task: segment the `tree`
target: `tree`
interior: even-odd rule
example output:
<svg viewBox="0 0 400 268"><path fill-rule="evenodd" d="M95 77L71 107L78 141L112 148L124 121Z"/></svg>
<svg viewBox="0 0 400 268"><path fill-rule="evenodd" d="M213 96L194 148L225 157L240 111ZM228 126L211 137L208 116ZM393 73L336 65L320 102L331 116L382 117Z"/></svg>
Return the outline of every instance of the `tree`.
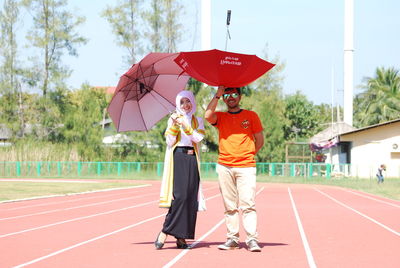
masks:
<svg viewBox="0 0 400 268"><path fill-rule="evenodd" d="M316 130L316 132L315 133L320 131L324 128L323 124L325 124L333 122L342 121L338 117L338 107L333 107L329 104L323 103L320 104L315 106L316 111L318 115L318 121L322 124L314 130ZM341 114L341 110L339 108L339 114Z"/></svg>
<svg viewBox="0 0 400 268"><path fill-rule="evenodd" d="M365 90L355 96L355 111L354 115L355 119L355 125L358 127L362 127L396 119L400 117L400 76L399 71L392 68L386 69L382 67L376 69L375 77L372 78L368 77L364 79L364 85L361 87Z"/></svg>
<svg viewBox="0 0 400 268"><path fill-rule="evenodd" d="M79 156L84 160L92 160L90 161L102 160L102 144L103 132L100 123L102 119L102 112L107 106L105 93L101 91L92 89L89 85L83 85L81 89L75 92L70 92L63 103L65 103L64 108L65 118L60 130L64 138L64 142L71 144L77 144Z"/></svg>
<svg viewBox="0 0 400 268"><path fill-rule="evenodd" d="M128 53L124 58L128 66L130 66L137 61L137 55L142 53L142 47L140 40L142 36L140 27L142 20L142 15L141 6L142 0L120 0L115 7L107 7L102 13L102 17L106 18L112 28L112 31L116 37L117 41L117 44L121 47L126 49Z"/></svg>
<svg viewBox="0 0 400 268"><path fill-rule="evenodd" d="M315 130L320 126L320 114L318 113L318 109L314 106L312 102L308 101L306 96L302 94L298 91L296 94L287 96L285 99L285 117L288 121L288 124L284 126L285 136L286 141L292 140L296 141L303 140L310 137L315 134Z"/></svg>
<svg viewBox="0 0 400 268"><path fill-rule="evenodd" d="M49 90L53 90L55 86L64 86L64 80L70 75L70 71L66 66L62 66L61 59L65 52L72 56L77 56L76 46L86 43L86 39L78 34L75 30L85 21L84 17L79 17L64 9L66 5L66 0L23 0L26 6L33 14L33 27L28 33L27 38L34 48L39 49L42 55L41 63L37 63L39 73L37 75L41 85L43 96L46 96Z"/></svg>
<svg viewBox="0 0 400 268"><path fill-rule="evenodd" d="M281 92L279 89L272 89L265 92L257 92L253 94L251 100L253 100L254 105L252 109L257 112L264 128L263 134L264 134L265 143L261 150L256 155L258 162L282 162L284 158L285 141L283 127L288 124L284 116L285 107Z"/></svg>
<svg viewBox="0 0 400 268"><path fill-rule="evenodd" d="M0 69L0 92L3 96L0 111L0 120L8 125L13 130L14 134L18 128L15 123L18 125L18 82L17 75L18 71L17 52L17 39L16 37L17 25L19 14L19 9L17 1L11 0L6 0L3 4L3 8L0 12L1 38L0 36L0 58L2 59Z"/></svg>
<svg viewBox="0 0 400 268"><path fill-rule="evenodd" d="M176 43L180 40L182 25L178 23L180 14L183 10L183 6L179 4L177 0L152 0L150 6L150 10L146 12L144 17L146 21L149 26L149 30L146 35L150 43L149 50L153 52L166 52L171 53L177 51Z"/></svg>
<svg viewBox="0 0 400 268"><path fill-rule="evenodd" d="M264 129L263 133L264 135L265 143L261 150L256 155L257 161L264 162L280 162L284 160L284 148L285 142L283 129L287 122L284 116L285 107L282 94L282 86L283 78L282 73L285 67L285 63L280 60L279 56L275 56L272 60L269 60L267 44L264 50L265 59L276 64L274 68L261 77L247 89L249 96L242 99L242 107L246 109L251 109L258 113Z"/></svg>
<svg viewBox="0 0 400 268"><path fill-rule="evenodd" d="M166 52L171 53L176 52L177 48L176 44L180 39L180 34L182 26L178 21L180 13L183 9L183 6L179 4L176 0L163 0L165 8L166 17L165 22L163 26L164 35L166 40Z"/></svg>
<svg viewBox="0 0 400 268"><path fill-rule="evenodd" d="M60 133L64 120L66 114L62 112L62 109L60 109L60 103L56 100L63 98L66 93L66 89L60 88L57 90L49 92L47 97L42 96L38 96L36 100L35 107L36 112L35 113L36 116L33 122L34 132L37 138L44 141L57 142L63 141L62 134Z"/></svg>
<svg viewBox="0 0 400 268"><path fill-rule="evenodd" d="M150 11L144 12L144 16L146 20L149 25L150 30L144 35L149 39L150 45L149 50L153 52L165 52L165 46L162 39L162 25L165 23L162 16L163 8L159 0L151 0L151 6Z"/></svg>
<svg viewBox="0 0 400 268"><path fill-rule="evenodd" d="M16 26L19 16L19 9L17 1L13 0L5 0L3 4L3 9L0 13L1 36L0 41L0 54L2 61L0 76L1 80L1 93L5 94L10 93L14 93L16 90L16 85L17 83L16 78L18 70L17 69L17 55Z"/></svg>
<svg viewBox="0 0 400 268"><path fill-rule="evenodd" d="M273 68L257 80L256 81L256 82L252 84L252 89L253 87L255 91L267 91L272 89L276 89L281 92L282 92L282 84L284 80L282 73L286 66L285 62L282 62L279 56L280 55L277 55L269 61L268 47L267 43L263 51L264 55L264 59L276 64Z"/></svg>

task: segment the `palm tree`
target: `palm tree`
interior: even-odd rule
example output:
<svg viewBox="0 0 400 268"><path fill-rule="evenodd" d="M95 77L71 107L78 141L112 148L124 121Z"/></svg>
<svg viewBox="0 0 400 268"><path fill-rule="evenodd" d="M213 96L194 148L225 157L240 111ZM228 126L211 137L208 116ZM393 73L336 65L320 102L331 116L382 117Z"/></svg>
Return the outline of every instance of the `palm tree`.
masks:
<svg viewBox="0 0 400 268"><path fill-rule="evenodd" d="M382 67L381 68L377 68L376 73L374 78L368 77L364 79L365 83L362 87L366 90L355 97L355 125L358 127L362 127L392 120L400 117L400 76L399 71L392 68L386 69Z"/></svg>

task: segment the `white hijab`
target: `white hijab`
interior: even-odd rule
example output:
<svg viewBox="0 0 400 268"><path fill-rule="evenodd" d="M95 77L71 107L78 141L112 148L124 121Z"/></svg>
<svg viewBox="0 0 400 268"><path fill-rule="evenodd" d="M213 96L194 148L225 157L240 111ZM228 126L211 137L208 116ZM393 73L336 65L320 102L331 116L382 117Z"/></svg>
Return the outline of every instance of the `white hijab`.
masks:
<svg viewBox="0 0 400 268"><path fill-rule="evenodd" d="M190 126L191 124L192 115L195 113L196 109L196 104L194 94L190 91L185 90L180 92L179 92L176 97L176 111L181 115L183 115L186 121ZM192 108L190 112L189 113L185 113L180 107L182 98L188 98L190 101L192 105Z"/></svg>

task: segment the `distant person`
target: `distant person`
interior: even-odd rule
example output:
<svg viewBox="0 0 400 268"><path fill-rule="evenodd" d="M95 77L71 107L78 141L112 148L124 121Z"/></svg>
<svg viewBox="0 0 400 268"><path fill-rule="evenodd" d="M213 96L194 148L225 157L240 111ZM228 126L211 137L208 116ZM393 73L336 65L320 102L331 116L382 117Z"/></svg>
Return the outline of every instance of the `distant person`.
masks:
<svg viewBox="0 0 400 268"><path fill-rule="evenodd" d="M383 171L386 171L386 167L383 163L382 166L381 164L379 168L378 168L376 176L377 176L378 182L379 183L383 183L384 181Z"/></svg>
<svg viewBox="0 0 400 268"><path fill-rule="evenodd" d="M168 121L167 129L165 134L167 146L165 155L164 170L160 194L160 207L169 208L161 231L158 235L154 244L157 250L162 248L168 235L175 236L177 248L184 249L189 247L185 239L194 239L197 214L197 210L205 210L205 204L201 189L199 170L200 164L199 156L200 148L199 144L203 139L205 134L204 125L202 118L195 117L196 105L193 93L189 91L181 91L176 98L176 113L172 114Z"/></svg>
<svg viewBox="0 0 400 268"><path fill-rule="evenodd" d="M241 92L241 88L227 88L219 86L216 94L210 102L205 113L205 119L219 131L219 153L217 169L219 185L225 208L225 221L227 229L227 241L223 244L218 246L219 249L224 250L239 248L239 209L241 209L243 226L247 236L245 241L249 251L260 253L261 249L258 243L257 222L257 216L255 204L256 188L256 167L255 154L260 150L264 143L263 128L260 120L258 116L255 112L240 108ZM220 97L227 106L227 112L215 112Z"/></svg>

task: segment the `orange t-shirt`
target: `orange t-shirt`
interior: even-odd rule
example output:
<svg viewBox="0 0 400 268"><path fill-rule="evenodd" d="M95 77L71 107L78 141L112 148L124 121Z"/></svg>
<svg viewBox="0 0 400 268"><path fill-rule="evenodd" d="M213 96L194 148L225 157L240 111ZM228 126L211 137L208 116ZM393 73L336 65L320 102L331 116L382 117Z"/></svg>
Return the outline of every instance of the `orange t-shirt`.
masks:
<svg viewBox="0 0 400 268"><path fill-rule="evenodd" d="M234 167L255 167L256 163L254 158L255 154L255 149L254 134L263 130L261 122L258 116L255 112L243 109L236 113L224 112L216 112L217 118L217 122L213 125L219 129L219 154L218 163L224 165Z"/></svg>

